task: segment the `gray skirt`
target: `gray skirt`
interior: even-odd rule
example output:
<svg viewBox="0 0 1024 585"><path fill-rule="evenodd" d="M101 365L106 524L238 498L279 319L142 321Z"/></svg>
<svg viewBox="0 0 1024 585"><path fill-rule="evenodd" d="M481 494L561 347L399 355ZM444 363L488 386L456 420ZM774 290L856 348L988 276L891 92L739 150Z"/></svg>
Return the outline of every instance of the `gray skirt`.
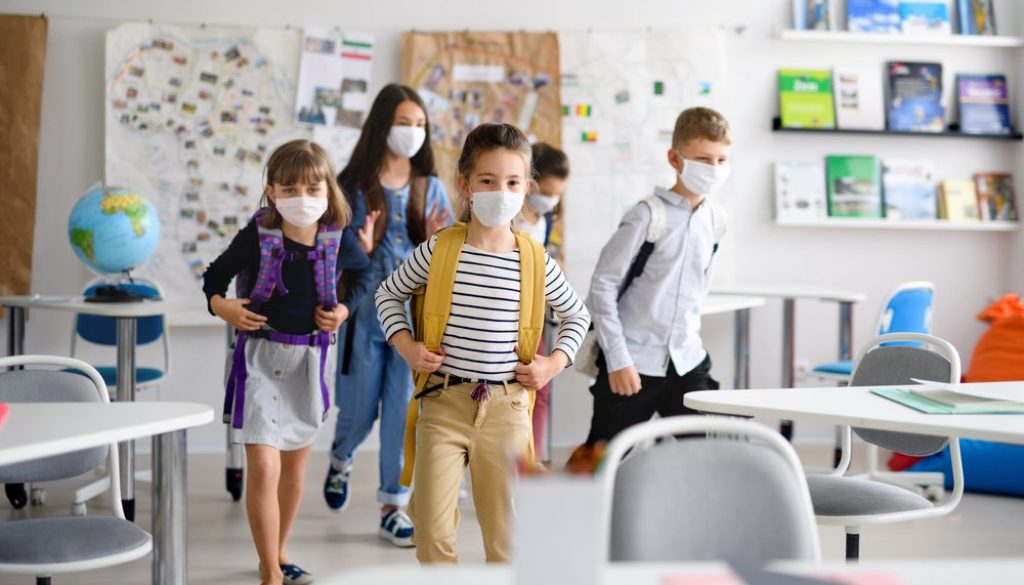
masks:
<svg viewBox="0 0 1024 585"><path fill-rule="evenodd" d="M280 450L297 450L312 444L323 421L327 405L323 403L320 385L320 348L315 346L284 344L258 338L249 338L245 346L245 358L247 371L242 428L231 433L232 443L267 445ZM333 385L334 375L335 353L333 344L328 350L325 379Z"/></svg>

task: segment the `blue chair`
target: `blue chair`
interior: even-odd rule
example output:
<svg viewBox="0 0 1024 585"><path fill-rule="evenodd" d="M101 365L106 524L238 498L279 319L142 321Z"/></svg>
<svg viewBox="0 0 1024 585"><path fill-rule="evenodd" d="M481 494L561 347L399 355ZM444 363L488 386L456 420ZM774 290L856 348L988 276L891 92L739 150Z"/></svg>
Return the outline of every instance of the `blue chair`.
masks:
<svg viewBox="0 0 1024 585"><path fill-rule="evenodd" d="M883 304L875 332L876 336L891 333L916 333L931 334L934 297L934 286L931 282L917 281L900 284L889 296ZM840 360L821 364L812 369L810 376L849 384L853 369L853 362L849 360ZM915 344L895 342L894 345L913 345Z"/></svg>
<svg viewBox="0 0 1024 585"><path fill-rule="evenodd" d="M147 345L162 340L163 362L160 367L137 366L136 388L140 390L156 386L166 378L170 368L169 339L163 315L138 319L137 323L136 340L137 346ZM75 357L79 338L89 343L112 348L116 347L116 322L114 318L91 315L77 314L71 342L71 357ZM117 287L146 298L160 298L161 294L157 284L137 278L134 282L121 284ZM117 367L110 365L94 365L106 383L109 391L116 395ZM84 296L88 298L105 283L93 281L84 289Z"/></svg>
<svg viewBox="0 0 1024 585"><path fill-rule="evenodd" d="M137 319L136 342L138 347L162 341L162 363L158 367L136 366L136 389L141 390L157 387L168 375L170 368L169 337L164 316L156 316ZM116 349L117 339L116 318L78 314L75 319L71 342L70 357L75 358L79 338L89 343ZM109 489L109 483L106 477L102 477L76 490L72 507L73 514L85 516L86 502L100 495ZM120 288L145 298L161 298L161 291L155 282L135 278L132 282L116 285ZM94 365L106 384L108 393L116 398L117 368L112 365ZM98 280L87 284L83 294L88 298L107 283ZM150 482L151 477L150 471L135 471L136 481Z"/></svg>

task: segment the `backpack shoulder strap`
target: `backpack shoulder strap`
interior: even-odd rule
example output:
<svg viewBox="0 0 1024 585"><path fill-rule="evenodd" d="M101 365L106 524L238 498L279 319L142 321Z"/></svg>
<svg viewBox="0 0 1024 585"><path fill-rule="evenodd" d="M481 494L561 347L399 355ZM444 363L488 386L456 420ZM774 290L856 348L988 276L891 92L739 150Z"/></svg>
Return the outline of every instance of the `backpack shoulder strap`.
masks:
<svg viewBox="0 0 1024 585"><path fill-rule="evenodd" d="M545 308L545 253L543 247L525 232L515 232L520 255L520 302L518 331L518 357L525 363L533 362L541 338Z"/></svg>
<svg viewBox="0 0 1024 585"><path fill-rule="evenodd" d="M662 238L667 230L667 225L665 204L659 196L655 194L647 197L640 202L648 207L651 217L648 225L646 242L655 243Z"/></svg>
<svg viewBox="0 0 1024 585"><path fill-rule="evenodd" d="M724 237L727 231L727 216L723 207L718 202L709 202L709 211L711 215L712 227L714 236L714 245L717 246Z"/></svg>
<svg viewBox="0 0 1024 585"><path fill-rule="evenodd" d="M314 262L314 276L319 304L325 307L332 308L338 304L338 282L341 275L337 273L337 262L343 228L336 226L322 226L318 231L316 239L316 258Z"/></svg>
<svg viewBox="0 0 1024 585"><path fill-rule="evenodd" d="M428 350L435 351L439 350L442 337L449 317L455 277L458 263L468 230L464 224L458 224L439 232L432 253L427 283L418 307L419 315L414 315L419 326L416 332L417 339L423 342Z"/></svg>
<svg viewBox="0 0 1024 585"><path fill-rule="evenodd" d="M236 278L238 296L249 298L253 305L250 309L255 310L261 304L270 299L275 288L279 289L282 295L288 293L281 278L281 264L284 259L284 238L283 233L280 229L264 227L261 223L262 214L258 211L255 217L257 229L259 250L259 263L255 279L250 278L248 274ZM243 290L251 281L251 290Z"/></svg>
<svg viewBox="0 0 1024 585"><path fill-rule="evenodd" d="M659 196L655 194L640 201L639 205L647 205L651 216L648 224L647 235L637 254L633 259L618 292L617 299L621 299L636 278L642 274L649 258L653 252L656 244L664 235L667 230L667 225L665 205Z"/></svg>

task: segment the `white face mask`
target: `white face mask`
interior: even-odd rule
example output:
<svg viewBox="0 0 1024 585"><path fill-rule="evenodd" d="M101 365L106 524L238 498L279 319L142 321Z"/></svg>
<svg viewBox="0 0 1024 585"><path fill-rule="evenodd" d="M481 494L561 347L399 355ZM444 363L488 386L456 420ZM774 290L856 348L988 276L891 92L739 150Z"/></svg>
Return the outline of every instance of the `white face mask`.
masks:
<svg viewBox="0 0 1024 585"><path fill-rule="evenodd" d="M522 209L525 197L523 193L516 193L508 191L491 191L489 192L474 192L471 201L473 213L482 224L488 227L496 227L504 225L509 225L512 220Z"/></svg>
<svg viewBox="0 0 1024 585"><path fill-rule="evenodd" d="M394 154L406 158L411 158L418 153L425 141L426 137L426 128L410 126L391 126L387 139L387 146Z"/></svg>
<svg viewBox="0 0 1024 585"><path fill-rule="evenodd" d="M679 176L684 186L690 191L699 195L710 195L722 186L729 178L731 169L728 163L712 165L684 158L683 169Z"/></svg>
<svg viewBox="0 0 1024 585"><path fill-rule="evenodd" d="M328 201L326 197L318 197L298 196L300 197L279 198L274 201L275 207L285 221L299 227L307 227L317 222L324 214L328 207Z"/></svg>
<svg viewBox="0 0 1024 585"><path fill-rule="evenodd" d="M538 213L542 215L545 215L553 211L560 201L560 195L549 196L540 194L530 194L527 199L531 207Z"/></svg>

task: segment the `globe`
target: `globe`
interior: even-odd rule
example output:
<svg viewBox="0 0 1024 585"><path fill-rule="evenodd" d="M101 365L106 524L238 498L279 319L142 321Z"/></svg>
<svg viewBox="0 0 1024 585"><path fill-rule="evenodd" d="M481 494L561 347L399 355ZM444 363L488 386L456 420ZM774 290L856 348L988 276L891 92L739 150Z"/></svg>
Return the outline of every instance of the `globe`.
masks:
<svg viewBox="0 0 1024 585"><path fill-rule="evenodd" d="M160 239L160 224L158 215L152 204L142 195L130 189L118 187L105 187L98 183L87 191L75 205L69 217L68 232L71 246L77 257L95 272L106 275L123 274L145 263L154 251Z"/></svg>

